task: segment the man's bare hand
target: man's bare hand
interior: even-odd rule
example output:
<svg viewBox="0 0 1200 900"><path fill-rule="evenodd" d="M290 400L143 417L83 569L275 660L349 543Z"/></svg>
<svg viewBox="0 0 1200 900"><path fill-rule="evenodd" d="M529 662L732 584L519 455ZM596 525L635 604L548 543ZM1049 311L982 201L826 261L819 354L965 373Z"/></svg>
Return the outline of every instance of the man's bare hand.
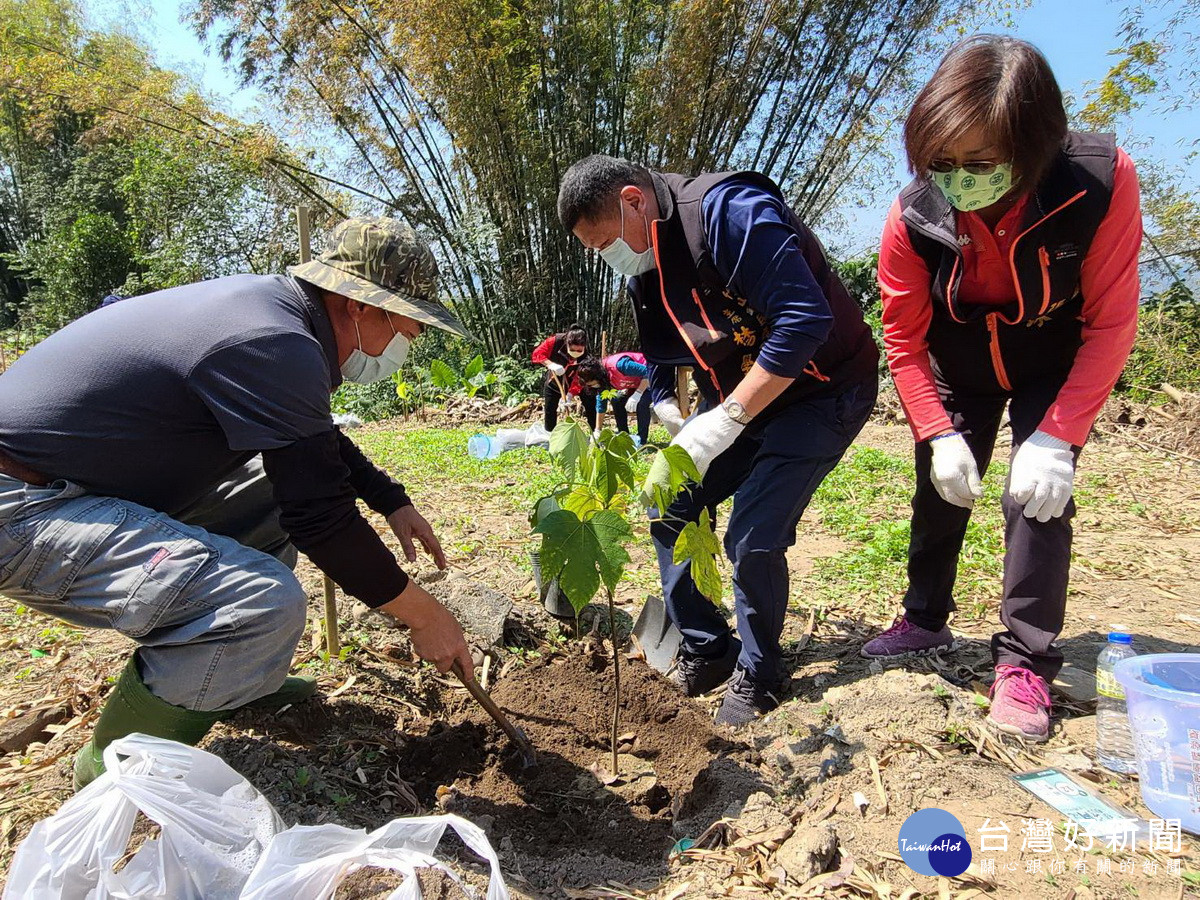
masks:
<svg viewBox="0 0 1200 900"><path fill-rule="evenodd" d="M423 516L411 504L396 510L386 519L400 542L407 562L414 563L417 559L416 549L414 541L419 543L432 558L439 569L447 569L447 561L443 550L432 528Z"/></svg>
<svg viewBox="0 0 1200 900"><path fill-rule="evenodd" d="M461 627L453 615L423 588L411 579L408 585L399 596L380 607L379 611L389 614L410 629L410 637L414 650L420 658L433 664L442 673L448 672L456 660L465 674L473 674L473 661Z"/></svg>

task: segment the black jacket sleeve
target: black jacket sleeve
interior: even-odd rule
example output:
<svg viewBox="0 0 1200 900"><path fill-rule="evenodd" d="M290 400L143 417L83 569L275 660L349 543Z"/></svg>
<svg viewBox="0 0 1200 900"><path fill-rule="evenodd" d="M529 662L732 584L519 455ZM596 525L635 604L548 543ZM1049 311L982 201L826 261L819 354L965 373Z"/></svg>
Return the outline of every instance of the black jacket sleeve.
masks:
<svg viewBox="0 0 1200 900"><path fill-rule="evenodd" d="M264 467L281 510L280 521L295 545L346 592L372 607L378 607L398 596L407 586L409 579L375 531L358 511L350 470L341 455L339 433L332 429L263 453Z"/></svg>
<svg viewBox="0 0 1200 900"><path fill-rule="evenodd" d="M373 511L386 516L405 506L412 505L404 487L370 461L350 438L337 428L338 447L341 458L349 470L349 483L357 495Z"/></svg>

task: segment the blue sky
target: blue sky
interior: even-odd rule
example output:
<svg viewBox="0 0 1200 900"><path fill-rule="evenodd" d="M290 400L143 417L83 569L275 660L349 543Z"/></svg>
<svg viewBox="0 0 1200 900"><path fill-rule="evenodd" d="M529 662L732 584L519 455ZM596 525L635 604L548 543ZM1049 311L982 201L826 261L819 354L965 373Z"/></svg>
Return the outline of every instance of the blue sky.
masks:
<svg viewBox="0 0 1200 900"><path fill-rule="evenodd" d="M1029 8L1016 13L1011 27L991 26L985 30L1008 31L1034 43L1045 53L1065 92L1080 96L1089 85L1101 80L1114 61L1107 52L1118 45L1121 9L1136 0L1033 0ZM257 96L253 90L241 90L214 53L209 53L180 21L181 11L189 5L178 0L82 0L84 9L96 25L118 25L137 34L157 50L157 60L160 66L185 72L199 82L208 93L218 98L229 111L251 120L257 113ZM1200 136L1200 109L1171 115L1152 108L1136 113L1129 124L1129 134L1146 142L1145 154L1181 165L1189 182L1200 186L1200 160L1190 158L1188 142ZM867 198L865 208L848 212L849 227L836 243L851 251L867 249L877 233L889 203L906 175L901 167L896 169L894 186L881 185L877 197ZM898 127L890 144L899 147Z"/></svg>

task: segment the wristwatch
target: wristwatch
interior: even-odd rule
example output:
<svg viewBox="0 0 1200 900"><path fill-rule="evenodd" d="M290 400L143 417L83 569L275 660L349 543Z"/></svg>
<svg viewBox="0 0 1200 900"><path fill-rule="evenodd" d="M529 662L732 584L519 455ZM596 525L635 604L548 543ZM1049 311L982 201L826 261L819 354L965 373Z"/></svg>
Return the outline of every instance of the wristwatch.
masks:
<svg viewBox="0 0 1200 900"><path fill-rule="evenodd" d="M721 403L722 407L731 420L739 424L744 425L749 424L753 417L748 413L740 402L732 398L728 398Z"/></svg>

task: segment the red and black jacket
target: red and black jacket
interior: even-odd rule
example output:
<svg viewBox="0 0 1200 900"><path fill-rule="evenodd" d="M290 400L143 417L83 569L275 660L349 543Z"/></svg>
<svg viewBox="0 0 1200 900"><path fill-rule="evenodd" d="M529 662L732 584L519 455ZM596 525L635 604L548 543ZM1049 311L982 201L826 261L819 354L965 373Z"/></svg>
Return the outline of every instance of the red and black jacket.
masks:
<svg viewBox="0 0 1200 900"><path fill-rule="evenodd" d="M962 262L953 207L927 177L917 177L900 194L901 217L914 250L923 258L931 276L932 317L927 337L929 349L940 374L951 382L980 389L1009 391L1022 381L1065 376L1081 343L1083 297L1079 290L1081 265L1111 201L1116 148L1112 134L1069 133L1061 152L1032 195L1018 234L1011 244L1009 258L1017 299L998 308L961 302L958 295ZM979 366L980 358L990 358L991 366Z"/></svg>

